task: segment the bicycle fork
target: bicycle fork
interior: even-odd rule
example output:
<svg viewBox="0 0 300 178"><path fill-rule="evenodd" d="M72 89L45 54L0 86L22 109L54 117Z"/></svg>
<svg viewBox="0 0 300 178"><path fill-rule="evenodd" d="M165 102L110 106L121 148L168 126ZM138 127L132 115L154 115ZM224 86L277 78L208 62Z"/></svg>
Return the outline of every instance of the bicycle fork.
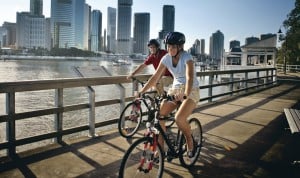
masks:
<svg viewBox="0 0 300 178"><path fill-rule="evenodd" d="M150 137L151 134L153 135L153 142L146 141L144 142L144 146L142 155L139 166L138 165L138 170L143 172L146 173L147 173L152 170L154 159L155 154L158 144L158 140L157 136L153 133L148 133L147 136L148 137ZM147 150L150 150L150 157L147 157ZM143 167L145 166L146 168Z"/></svg>

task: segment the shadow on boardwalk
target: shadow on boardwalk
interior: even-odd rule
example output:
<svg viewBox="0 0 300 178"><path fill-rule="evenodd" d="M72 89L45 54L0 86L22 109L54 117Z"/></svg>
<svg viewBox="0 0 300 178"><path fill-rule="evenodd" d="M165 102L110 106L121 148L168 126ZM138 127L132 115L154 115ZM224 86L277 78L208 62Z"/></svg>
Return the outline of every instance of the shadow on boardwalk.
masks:
<svg viewBox="0 0 300 178"><path fill-rule="evenodd" d="M281 84L279 86L250 95L236 98L200 107L196 109L193 115L201 121L203 128L205 141L197 164L190 170L181 167L178 160L174 160L170 163L165 164L164 177L195 177L214 178L218 177L239 178L243 177L247 178L254 177L286 177L293 178L299 177L300 173L300 164L292 164L294 160L300 160L300 144L299 135L291 135L283 113L283 108L300 108L300 86L293 84ZM115 129L109 132L103 133L98 137L90 139L88 138L82 138L54 145L20 154L17 157L10 159L1 158L0 177L73 177L117 177L121 159L133 140L127 140L119 136Z"/></svg>

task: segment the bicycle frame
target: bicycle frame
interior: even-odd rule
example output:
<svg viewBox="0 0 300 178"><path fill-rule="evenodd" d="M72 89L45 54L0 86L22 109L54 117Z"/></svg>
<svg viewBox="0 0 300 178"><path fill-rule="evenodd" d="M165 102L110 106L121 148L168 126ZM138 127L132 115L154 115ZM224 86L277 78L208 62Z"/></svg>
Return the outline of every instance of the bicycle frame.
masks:
<svg viewBox="0 0 300 178"><path fill-rule="evenodd" d="M159 122L159 114L157 114L154 121L154 126L151 127L151 123L149 121L147 124L147 130L145 134L145 136L152 136L154 139L154 143L158 143L158 139L159 133L163 138L163 139L166 143L169 149L167 152L172 154L170 156L177 158L180 153L180 142L182 135L180 130L178 129L177 133L176 140L175 144L172 144L170 139L168 137L167 133L164 131ZM165 119L169 119L169 117L165 117ZM158 112L159 113L159 109Z"/></svg>

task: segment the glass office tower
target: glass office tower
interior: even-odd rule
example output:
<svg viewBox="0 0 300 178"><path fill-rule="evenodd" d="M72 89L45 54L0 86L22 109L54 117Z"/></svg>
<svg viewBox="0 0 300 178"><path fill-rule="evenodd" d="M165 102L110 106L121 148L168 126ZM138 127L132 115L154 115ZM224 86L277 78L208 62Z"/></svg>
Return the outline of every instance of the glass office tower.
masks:
<svg viewBox="0 0 300 178"><path fill-rule="evenodd" d="M94 10L92 11L91 20L91 31L90 35L91 43L91 51L97 52L101 50L101 46L102 26L102 13L98 10Z"/></svg>
<svg viewBox="0 0 300 178"><path fill-rule="evenodd" d="M107 12L107 51L115 53L116 51L116 8L108 7Z"/></svg>
<svg viewBox="0 0 300 178"><path fill-rule="evenodd" d="M30 12L32 15L36 15L40 16L43 15L43 0L30 0Z"/></svg>
<svg viewBox="0 0 300 178"><path fill-rule="evenodd" d="M134 18L134 39L133 52L136 53L144 54L148 54L148 50L147 43L149 41L150 31L150 13L135 13Z"/></svg>
<svg viewBox="0 0 300 178"><path fill-rule="evenodd" d="M133 4L132 0L118 0L118 19L117 24L118 22L117 29L117 39L118 53L125 54L130 54L132 50L131 39L131 24L132 8L132 4Z"/></svg>
<svg viewBox="0 0 300 178"><path fill-rule="evenodd" d="M75 47L79 49L88 50L89 28L90 10L89 6L85 2L85 0L51 0L51 31L52 37L53 47L66 48Z"/></svg>

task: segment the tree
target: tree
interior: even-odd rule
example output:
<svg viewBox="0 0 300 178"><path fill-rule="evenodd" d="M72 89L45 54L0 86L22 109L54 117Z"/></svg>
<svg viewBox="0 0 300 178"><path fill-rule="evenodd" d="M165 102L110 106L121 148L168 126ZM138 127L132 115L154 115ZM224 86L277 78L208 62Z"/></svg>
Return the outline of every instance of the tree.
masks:
<svg viewBox="0 0 300 178"><path fill-rule="evenodd" d="M279 57L281 58L284 54L286 55L286 59L289 64L293 64L298 65L300 64L300 18L300 0L296 0L295 3L295 8L288 14L287 18L283 23L284 28L286 29L286 33L284 38L280 38L280 40L284 41L282 45L282 47L279 51Z"/></svg>

